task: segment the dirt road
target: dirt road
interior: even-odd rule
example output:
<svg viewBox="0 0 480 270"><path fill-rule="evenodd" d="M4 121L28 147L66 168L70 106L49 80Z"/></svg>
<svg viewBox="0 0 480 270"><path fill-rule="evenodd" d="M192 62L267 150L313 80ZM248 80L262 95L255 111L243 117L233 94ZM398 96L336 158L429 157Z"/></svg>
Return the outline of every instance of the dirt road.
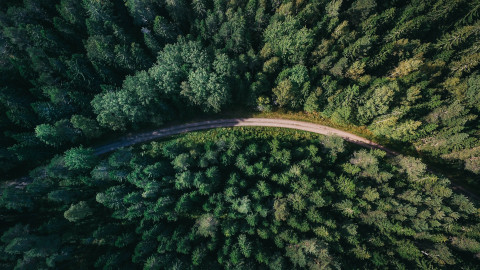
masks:
<svg viewBox="0 0 480 270"><path fill-rule="evenodd" d="M312 123L292 120L263 118L235 118L233 119L225 119L206 121L180 125L155 130L130 136L124 137L114 142L94 148L97 155L108 153L122 147L125 147L152 140L178 134L215 128L230 127L252 126L285 128L301 130L329 136L338 136L349 142L357 144L366 147L376 149L381 149L391 156L395 156L399 154L378 144L353 134L340 130L326 126ZM472 198L480 200L480 198L471 192L460 186L452 183L452 188L459 191ZM28 184L30 179L21 181L19 179L6 183L8 185L15 185L18 187L22 187Z"/></svg>
<svg viewBox="0 0 480 270"><path fill-rule="evenodd" d="M95 153L98 155L104 154L115 150L121 147L124 147L156 139L182 133L215 128L228 127L253 126L287 128L301 130L324 135L333 135L341 137L347 141L367 147L372 148L381 149L391 155L397 155L399 154L386 148L378 144L353 134L323 125L299 121L279 119L259 118L237 118L233 119L224 119L199 122L188 124L179 125L167 128L160 129L123 138L115 142L95 148Z"/></svg>
<svg viewBox="0 0 480 270"><path fill-rule="evenodd" d="M353 134L334 128L322 125L300 121L280 119L260 118L235 118L233 119L225 119L206 121L180 125L160 129L131 136L125 137L115 142L111 143L95 148L95 154L100 155L113 151L119 148L129 146L148 141L173 135L190 132L215 128L249 126L285 128L301 130L329 136L338 136L349 142L373 149L381 149L391 156L396 156L400 154L378 144ZM480 198L471 192L460 186L452 183L452 188L459 191L472 198L480 200Z"/></svg>

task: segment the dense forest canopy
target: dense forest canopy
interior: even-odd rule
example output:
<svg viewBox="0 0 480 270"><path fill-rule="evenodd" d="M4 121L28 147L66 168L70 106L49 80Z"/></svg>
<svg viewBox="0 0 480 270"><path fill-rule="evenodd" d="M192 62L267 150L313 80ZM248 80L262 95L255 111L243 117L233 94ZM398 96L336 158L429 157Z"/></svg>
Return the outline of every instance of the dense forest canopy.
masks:
<svg viewBox="0 0 480 270"><path fill-rule="evenodd" d="M448 186L450 181L426 171L425 165L415 158L402 156L388 158L383 151L354 148L337 137L324 137L296 131L281 131L265 128L244 128L231 130L225 129L195 134L121 150L99 159L89 149L73 148L30 174L35 180L24 189L10 188L0 200L8 225L0 239L2 269L27 269L66 268L74 260L77 269L102 268L107 269L300 269L429 269L444 268L477 269L480 258L480 219L477 208L463 195L455 194Z"/></svg>
<svg viewBox="0 0 480 270"><path fill-rule="evenodd" d="M480 263L480 212L472 202L451 190L450 181L412 156L386 157L384 152L356 148L335 137L320 138L310 134L264 129L219 130L119 150L109 156L96 156L91 146L123 134L189 120L196 116L221 117L234 107L246 112L297 111L311 118L319 117L346 128L354 126L368 130L376 141L386 142L402 153L412 153L438 167L455 168L450 180L468 182L470 188L480 188L480 0L89 0L0 0L0 268L13 269L71 268L73 263L80 268L212 269L217 268L274 269L323 268L426 269L447 268L476 269Z"/></svg>

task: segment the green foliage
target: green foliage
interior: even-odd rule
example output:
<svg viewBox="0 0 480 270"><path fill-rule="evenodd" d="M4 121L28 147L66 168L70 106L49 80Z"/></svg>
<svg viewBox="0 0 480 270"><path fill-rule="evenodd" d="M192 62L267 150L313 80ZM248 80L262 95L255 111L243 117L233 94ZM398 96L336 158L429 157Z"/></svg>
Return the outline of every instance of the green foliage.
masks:
<svg viewBox="0 0 480 270"><path fill-rule="evenodd" d="M306 62L307 55L312 47L313 45L313 35L312 30L302 26L300 22L295 18L291 16L287 16L282 20L275 20L266 28L263 36L265 44L261 51L262 57L267 58L273 56L280 57L285 63L292 64L302 64Z"/></svg>
<svg viewBox="0 0 480 270"><path fill-rule="evenodd" d="M439 162L448 171L455 166L455 176L476 186L480 171L479 108L480 22L478 1L375 1L371 0L287 1L216 1L90 0L18 1L6 0L0 2L0 165L5 184L1 183L2 231L8 231L0 246L0 267L5 269L88 268L187 268L191 267L210 269L239 267L248 268L371 268L477 268L478 244L478 211L477 206L451 189L446 178L433 175L418 159L403 156L390 160L378 151L354 151L338 137L291 144L288 139L302 139L305 133L280 133L266 129L256 134L244 132L236 139L220 137L215 141L205 135L144 148L118 152L101 162L79 144L89 145L114 131L131 131L226 111L234 104L247 110L305 110L312 116L327 117L339 125L363 125L374 139L386 141L408 151L415 149L423 157ZM10 186L12 180L57 155L50 163ZM32 224L15 235L7 227L18 222ZM102 237L92 232L107 224L113 224Z"/></svg>
<svg viewBox="0 0 480 270"><path fill-rule="evenodd" d="M374 89L371 98L365 101L363 105L358 107L358 113L357 118L359 122L364 124L368 123L376 117L376 116L386 114L390 106L388 105L393 101L395 93L399 91L399 87L397 83L392 83L388 85L379 86L378 88Z"/></svg>
<svg viewBox="0 0 480 270"><path fill-rule="evenodd" d="M64 216L68 221L73 222L77 222L86 218L92 215L92 211L91 209L85 201L80 201L80 202L76 204L72 204L69 209L65 211Z"/></svg>
<svg viewBox="0 0 480 270"><path fill-rule="evenodd" d="M118 92L111 89L107 92L94 98L92 104L95 112L98 114L97 119L101 124L114 130L125 129L128 124L134 124L136 125L148 123L162 123L163 119L168 117L167 110L168 108L163 101L158 99L159 95L158 90L155 88L153 79L149 76L147 72L143 71L132 76L128 76L123 83L122 87Z"/></svg>
<svg viewBox="0 0 480 270"><path fill-rule="evenodd" d="M47 124L41 124L35 128L35 133L38 138L45 143L53 146L58 147L69 143L73 143L77 137L77 133L70 124L68 120L61 120L56 122L54 126Z"/></svg>
<svg viewBox="0 0 480 270"><path fill-rule="evenodd" d="M271 103L270 98L263 96L259 96L257 100L257 108L259 111L268 112L272 110L272 106Z"/></svg>
<svg viewBox="0 0 480 270"><path fill-rule="evenodd" d="M70 120L71 123L74 128L81 130L84 135L89 139L99 137L102 133L102 132L96 121L94 120L81 115L73 115Z"/></svg>
<svg viewBox="0 0 480 270"><path fill-rule="evenodd" d="M34 206L32 198L23 190L19 189L5 188L2 193L2 197L0 199L0 205L5 208L7 209L11 209L19 211L22 211L23 209L30 208Z"/></svg>
<svg viewBox="0 0 480 270"><path fill-rule="evenodd" d="M302 65L297 65L291 68L286 69L279 74L277 78L278 85L272 91L276 97L276 101L280 107L287 107L293 109L297 109L302 108L303 104L309 95L310 85L307 68Z"/></svg>
<svg viewBox="0 0 480 270"><path fill-rule="evenodd" d="M213 215L206 214L202 216L196 221L197 230L196 233L204 237L213 237L216 233L216 226L218 225L218 221L216 219Z"/></svg>
<svg viewBox="0 0 480 270"><path fill-rule="evenodd" d="M180 40L180 42L173 45L169 45L165 46L164 50L159 54L157 64L152 67L149 72L151 77L154 79L159 89L168 95L173 95L174 100L179 98L174 95L180 95L186 97L192 104L201 106L204 111L213 111L218 112L224 104L228 102L230 89L229 82L232 70L232 63L226 55L217 55L213 61L199 42Z"/></svg>
<svg viewBox="0 0 480 270"><path fill-rule="evenodd" d="M91 169L97 163L97 159L92 149L88 149L81 147L76 147L78 148L73 148L65 152L64 160L66 167L73 170L78 169Z"/></svg>

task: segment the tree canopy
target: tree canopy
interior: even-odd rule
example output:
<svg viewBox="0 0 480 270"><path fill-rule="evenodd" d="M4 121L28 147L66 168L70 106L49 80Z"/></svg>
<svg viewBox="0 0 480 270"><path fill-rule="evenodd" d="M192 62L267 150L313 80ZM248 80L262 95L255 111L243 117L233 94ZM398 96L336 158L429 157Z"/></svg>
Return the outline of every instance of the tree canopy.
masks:
<svg viewBox="0 0 480 270"><path fill-rule="evenodd" d="M453 192L450 179L477 193L480 188L480 0L407 0L403 1L345 0L165 0L4 0L0 2L0 162L1 222L0 268L68 268L77 264L85 268L266 268L278 269L289 268L453 268L474 269L479 263L478 208L464 196ZM297 113L304 119L325 122L349 131L354 130L405 155L390 160L383 152L354 149L336 137L325 138L320 142L302 139L296 132L275 140L263 133L210 138L197 141L194 137L118 151L107 157L96 157L92 147L112 138L202 117L220 118L238 111L242 117L255 111Z"/></svg>

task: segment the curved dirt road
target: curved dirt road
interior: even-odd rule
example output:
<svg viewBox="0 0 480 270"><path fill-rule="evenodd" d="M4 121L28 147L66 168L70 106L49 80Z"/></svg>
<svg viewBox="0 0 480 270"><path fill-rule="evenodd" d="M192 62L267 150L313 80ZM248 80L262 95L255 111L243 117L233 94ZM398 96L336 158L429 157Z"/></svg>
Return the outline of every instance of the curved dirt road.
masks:
<svg viewBox="0 0 480 270"><path fill-rule="evenodd" d="M345 131L322 125L300 121L280 119L262 118L235 118L233 119L225 119L206 121L180 125L160 129L131 136L126 137L114 142L94 148L96 155L101 155L115 150L119 148L134 145L138 143L150 141L156 139L178 134L215 128L230 127L253 126L286 128L306 131L324 135L334 136L338 136L349 142L373 149L379 149L384 151L391 156L396 156L400 154L369 140ZM478 196L459 185L452 183L452 188L459 191L472 198L480 200Z"/></svg>
<svg viewBox="0 0 480 270"><path fill-rule="evenodd" d="M300 121L280 119L260 118L235 118L233 119L225 119L206 121L180 125L169 127L125 137L117 141L94 148L96 155L101 155L115 150L119 148L134 145L138 143L150 141L155 139L188 132L217 128L228 127L253 126L287 128L301 130L324 135L330 135L338 136L349 142L370 148L384 150L389 156L396 156L400 154L378 144L353 134L340 130L326 126L317 124ZM480 201L479 197L461 186L452 183L452 188L461 192L470 197ZM8 185L14 185L21 188L27 185L32 180L27 178L22 178L5 184Z"/></svg>
<svg viewBox="0 0 480 270"><path fill-rule="evenodd" d="M95 153L98 155L104 154L115 150L121 147L124 147L152 140L177 134L195 131L215 128L228 127L253 126L287 128L301 130L324 135L335 135L341 137L347 141L367 147L372 148L380 149L391 155L397 155L399 154L386 148L378 144L353 134L323 125L299 121L280 119L258 118L236 118L234 119L225 119L199 122L188 124L179 125L167 128L160 129L123 138L115 142L95 148Z"/></svg>

